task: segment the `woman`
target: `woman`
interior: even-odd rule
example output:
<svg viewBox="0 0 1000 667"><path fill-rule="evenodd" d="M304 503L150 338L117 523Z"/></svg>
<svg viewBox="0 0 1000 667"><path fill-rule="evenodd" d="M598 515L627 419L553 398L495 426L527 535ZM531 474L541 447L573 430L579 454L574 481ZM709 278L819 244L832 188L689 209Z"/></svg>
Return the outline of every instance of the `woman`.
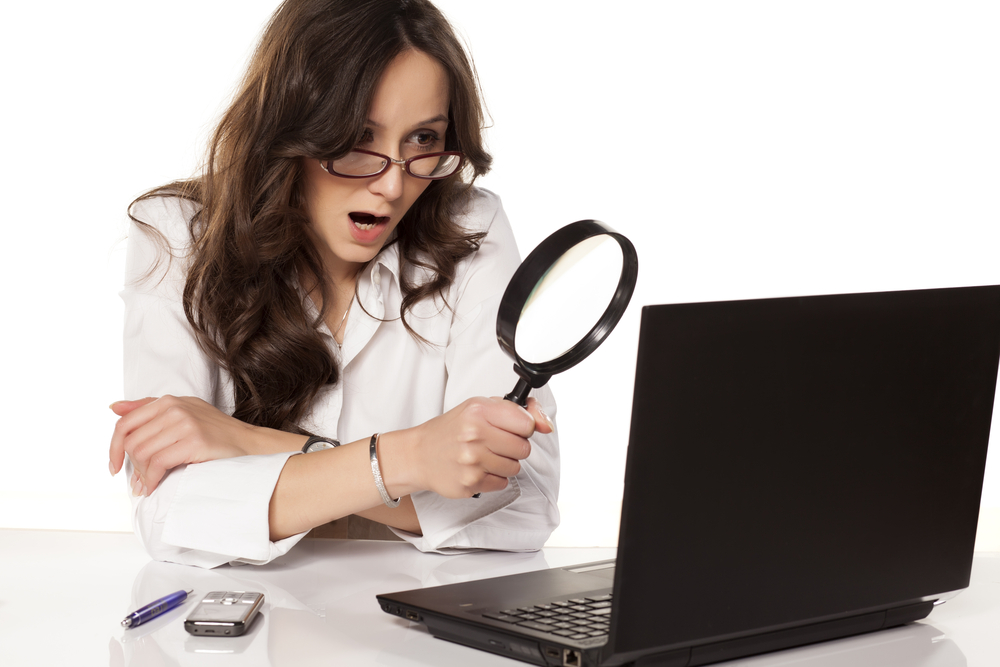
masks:
<svg viewBox="0 0 1000 667"><path fill-rule="evenodd" d="M550 417L555 408L547 389L538 391L526 410L497 398L517 380L494 338L497 303L519 261L512 234L496 195L470 187L490 166L481 138L482 117L472 68L445 19L427 0L290 0L279 7L267 28L236 98L219 124L202 177L156 189L134 202L126 282L125 389L131 399L111 405L119 416L109 451L112 475L124 468L133 491L133 527L156 559L211 567L230 561L264 563L284 553L311 528L353 513L384 524L422 550L444 551L467 548L538 549L557 524L558 450Z"/></svg>

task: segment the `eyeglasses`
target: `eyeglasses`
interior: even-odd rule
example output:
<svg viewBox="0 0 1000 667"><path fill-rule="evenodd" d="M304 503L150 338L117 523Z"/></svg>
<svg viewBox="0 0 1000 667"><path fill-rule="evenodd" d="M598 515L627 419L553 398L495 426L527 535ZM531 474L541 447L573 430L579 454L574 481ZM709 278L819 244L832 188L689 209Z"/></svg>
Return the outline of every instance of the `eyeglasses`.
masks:
<svg viewBox="0 0 1000 667"><path fill-rule="evenodd" d="M385 155L361 149L355 149L342 158L320 162L321 166L331 175L347 178L366 178L379 175L387 171L392 164L399 164L408 175L423 179L442 179L452 175L460 169L464 156L461 152L455 151L438 152L415 156L404 160L397 160Z"/></svg>

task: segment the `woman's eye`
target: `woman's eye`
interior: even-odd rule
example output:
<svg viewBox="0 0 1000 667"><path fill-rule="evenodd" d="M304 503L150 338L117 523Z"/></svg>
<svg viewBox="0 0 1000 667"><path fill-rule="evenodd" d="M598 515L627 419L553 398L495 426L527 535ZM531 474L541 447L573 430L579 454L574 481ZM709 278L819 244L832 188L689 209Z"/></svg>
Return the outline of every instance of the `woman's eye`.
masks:
<svg viewBox="0 0 1000 667"><path fill-rule="evenodd" d="M431 132L419 132L413 135L413 140L416 145L422 148L436 148L440 140L438 134Z"/></svg>
<svg viewBox="0 0 1000 667"><path fill-rule="evenodd" d="M365 129L360 140L358 141L358 145L368 144L372 142L374 139L372 131L368 129Z"/></svg>

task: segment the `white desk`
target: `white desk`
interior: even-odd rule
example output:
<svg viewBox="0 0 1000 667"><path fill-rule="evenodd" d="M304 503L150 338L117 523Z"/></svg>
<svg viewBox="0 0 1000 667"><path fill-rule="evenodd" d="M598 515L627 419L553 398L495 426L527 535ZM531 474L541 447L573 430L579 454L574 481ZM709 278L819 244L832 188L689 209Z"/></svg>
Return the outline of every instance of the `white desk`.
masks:
<svg viewBox="0 0 1000 667"><path fill-rule="evenodd" d="M0 530L0 666L32 665L78 667L217 666L406 665L513 667L523 663L434 639L422 627L382 613L374 594L603 559L614 555L614 549L548 549L536 554L480 553L450 557L422 554L403 543L326 540L305 540L283 558L265 567L226 567L210 571L150 561L131 534ZM970 589L935 610L928 619L902 628L725 663L727 667L959 667L994 667L1000 663L1000 554L981 554L976 557ZM221 589L258 590L267 596L263 614L246 636L238 638L195 638L183 631L183 618L204 592ZM181 588L195 588L194 600L141 627L126 631L118 625L128 611Z"/></svg>

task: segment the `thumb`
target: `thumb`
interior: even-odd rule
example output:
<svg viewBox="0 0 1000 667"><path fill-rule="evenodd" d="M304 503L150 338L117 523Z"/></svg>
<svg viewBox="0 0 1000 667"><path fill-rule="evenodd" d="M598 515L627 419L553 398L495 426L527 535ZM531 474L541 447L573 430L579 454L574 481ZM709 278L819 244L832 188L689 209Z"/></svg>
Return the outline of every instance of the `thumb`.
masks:
<svg viewBox="0 0 1000 667"><path fill-rule="evenodd" d="M131 400L122 400L112 403L109 407L114 413L120 417L122 417L128 414L135 409L158 399L154 397L148 397L143 399Z"/></svg>
<svg viewBox="0 0 1000 667"><path fill-rule="evenodd" d="M535 421L535 427L536 431L545 434L551 433L555 431L555 427L550 417L544 412L536 399L532 397L528 399L527 411L531 414Z"/></svg>

